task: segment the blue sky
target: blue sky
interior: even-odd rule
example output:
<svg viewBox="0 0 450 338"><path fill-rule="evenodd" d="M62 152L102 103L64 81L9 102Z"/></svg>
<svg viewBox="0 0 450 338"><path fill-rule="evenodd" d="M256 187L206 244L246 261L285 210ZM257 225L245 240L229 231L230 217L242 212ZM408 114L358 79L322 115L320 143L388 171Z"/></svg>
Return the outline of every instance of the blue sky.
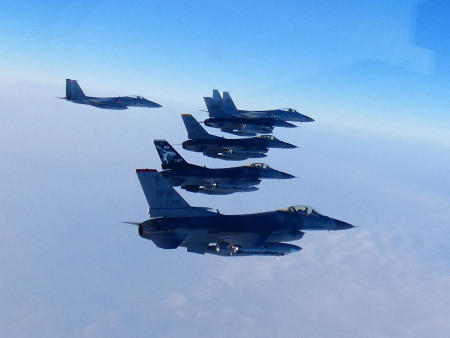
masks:
<svg viewBox="0 0 450 338"><path fill-rule="evenodd" d="M173 1L85 2L81 1L51 2L2 1L0 5L0 96L2 100L0 150L4 160L0 170L0 270L0 335L18 337L41 336L97 337L102 336L196 336L208 332L217 337L238 336L398 337L449 336L450 288L449 244L450 88L448 3L440 0L422 1L323 1L245 2L199 1L191 3ZM133 169L139 167L160 167L151 139L163 137L176 144L187 138L179 113L193 113L200 119L205 116L202 97L210 94L212 89L229 90L240 108L296 107L317 120L294 129L276 129L276 137L298 145L300 149L271 151L265 163L300 177L291 182L263 182L256 193L208 197L180 192L192 205L216 207L225 213L254 212L307 203L324 213L362 227L338 233L309 233L298 243L304 251L278 260L270 258L231 259L187 254L184 250L164 251L137 236L136 229L119 222L145 220L147 207ZM94 95L140 94L165 106L157 110L104 111L55 99L64 95L64 78L77 78L86 93ZM215 167L236 165L179 149L188 161Z"/></svg>
<svg viewBox="0 0 450 338"><path fill-rule="evenodd" d="M127 92L151 96L179 109L197 110L204 107L198 98L206 95L212 87L230 91L243 107L292 105L308 111L321 111L323 123L335 125L340 121L356 128L420 138L436 143L449 143L447 132L449 126L447 93L449 88L447 68L435 60L445 60L450 52L441 46L448 37L448 25L432 18L449 8L445 2L437 0L433 8L417 13L418 1L385 2L349 1L338 5L331 1L316 3L311 1L259 2L244 2L200 1L192 3L157 1L147 2L131 1L126 3L69 1L62 3L2 2L0 28L9 34L2 34L0 52L4 81L36 81L56 85L65 77L75 77L91 92L102 94Z"/></svg>

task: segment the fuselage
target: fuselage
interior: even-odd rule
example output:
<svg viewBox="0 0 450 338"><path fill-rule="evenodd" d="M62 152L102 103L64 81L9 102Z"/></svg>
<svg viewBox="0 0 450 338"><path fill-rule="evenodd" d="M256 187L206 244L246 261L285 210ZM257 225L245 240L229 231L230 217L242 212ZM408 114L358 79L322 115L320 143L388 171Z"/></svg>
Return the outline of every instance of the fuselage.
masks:
<svg viewBox="0 0 450 338"><path fill-rule="evenodd" d="M280 127L295 128L295 125L282 120L278 118L266 117L258 118L236 117L213 117L205 120L204 123L207 126L221 129L221 131L241 136L254 136L258 134L267 134L273 132L274 127Z"/></svg>
<svg viewBox="0 0 450 338"><path fill-rule="evenodd" d="M180 186L184 189L193 192L198 192L213 195L221 195L230 194L236 192L248 192L258 190L254 185L259 185L262 178L273 179L284 179L293 178L294 176L271 168L263 163L253 163L245 166L228 168L208 168L189 164L175 165L171 165L169 169L163 170L161 173L164 178L174 186Z"/></svg>
<svg viewBox="0 0 450 338"><path fill-rule="evenodd" d="M110 97L96 97L84 96L82 97L71 98L67 100L75 103L91 105L99 108L108 109L112 109L119 110L128 109L128 107L138 107L157 108L162 106L146 99L141 96L132 96Z"/></svg>
<svg viewBox="0 0 450 338"><path fill-rule="evenodd" d="M306 115L299 113L295 109L291 108L287 108L283 109L263 110L250 111L248 110L237 110L237 115L239 115L254 118L277 118L284 121L301 122L312 122L315 120L310 117Z"/></svg>
<svg viewBox="0 0 450 338"><path fill-rule="evenodd" d="M209 168L191 165L189 166L185 166L168 170L164 170L161 172L164 178L168 179L180 177L188 177L202 179L210 179L219 180L223 179L228 180L256 180L262 178L269 178L280 179L293 178L293 176L270 168L268 169L262 169L249 166L245 166L228 168Z"/></svg>
<svg viewBox="0 0 450 338"><path fill-rule="evenodd" d="M165 232L179 235L184 238L189 237L189 241L200 241L214 243L221 242L229 233L238 234L253 233L270 234L266 240L267 242L274 241L278 241L282 242L296 240L302 236L299 232L310 230L341 230L353 228L353 226L345 222L325 216L315 214L305 215L294 212L276 210L278 211L273 211L253 214L233 215L225 215L217 213L213 213L208 217L154 218L140 224L139 229L139 235L146 238L151 239L154 234L160 234ZM241 244L236 242L228 244Z"/></svg>
<svg viewBox="0 0 450 338"><path fill-rule="evenodd" d="M182 145L184 149L194 151L200 152L212 147L220 147L230 149L239 149L243 151L248 151L267 152L267 148L295 148L297 147L286 142L281 141L277 139L269 139L258 137L250 137L252 138L230 139L225 138L199 139L192 139L184 141Z"/></svg>

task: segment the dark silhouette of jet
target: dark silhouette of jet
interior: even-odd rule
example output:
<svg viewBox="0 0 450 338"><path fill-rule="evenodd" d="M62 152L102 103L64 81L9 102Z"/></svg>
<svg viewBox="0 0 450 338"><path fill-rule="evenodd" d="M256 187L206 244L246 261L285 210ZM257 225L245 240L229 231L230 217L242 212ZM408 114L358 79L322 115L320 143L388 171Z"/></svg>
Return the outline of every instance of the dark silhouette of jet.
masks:
<svg viewBox="0 0 450 338"><path fill-rule="evenodd" d="M173 186L181 186L181 188L191 192L195 192L212 195L224 195L231 194L235 192L248 192L258 190L257 186L263 178L274 179L285 179L294 178L294 176L271 168L263 163L254 163L238 167L226 168L209 168L188 163L181 156L166 140L153 140L162 163L162 168L161 175Z"/></svg>
<svg viewBox="0 0 450 338"><path fill-rule="evenodd" d="M174 249L180 247L186 247L188 252L203 254L207 253L223 256L242 256L259 255L280 256L301 250L300 246L284 243L301 239L305 231L312 230L341 230L353 228L351 224L322 215L311 207L303 206L293 206L273 211L250 214L228 215L210 211L209 208L191 207L155 169L137 169L136 172L149 206L149 220L142 222L125 222L138 225L138 233L142 237L153 241L156 246L166 249Z"/></svg>
<svg viewBox="0 0 450 338"><path fill-rule="evenodd" d="M250 158L259 158L266 157L269 148L297 148L296 146L279 140L271 135L259 135L255 137L236 139L229 139L209 134L195 119L191 114L182 114L183 121L187 130L189 140L184 141L182 145L184 149L202 153L209 157L227 160L244 160Z"/></svg>
<svg viewBox="0 0 450 338"><path fill-rule="evenodd" d="M208 126L221 129L221 131L241 136L253 136L259 134L263 134L272 133L274 127L296 128L296 125L286 121L301 122L310 122L315 121L311 118L298 112L292 108L285 108L269 110L243 110L237 109L229 93L223 91L223 99L217 89L213 89L213 97L203 97L210 117L203 122Z"/></svg>
<svg viewBox="0 0 450 338"><path fill-rule="evenodd" d="M141 96L131 96L109 97L98 97L86 96L76 80L66 79L66 95L63 99L76 103L90 105L95 107L104 109L123 110L128 109L128 107L139 107L158 108L162 106L154 102L148 100Z"/></svg>

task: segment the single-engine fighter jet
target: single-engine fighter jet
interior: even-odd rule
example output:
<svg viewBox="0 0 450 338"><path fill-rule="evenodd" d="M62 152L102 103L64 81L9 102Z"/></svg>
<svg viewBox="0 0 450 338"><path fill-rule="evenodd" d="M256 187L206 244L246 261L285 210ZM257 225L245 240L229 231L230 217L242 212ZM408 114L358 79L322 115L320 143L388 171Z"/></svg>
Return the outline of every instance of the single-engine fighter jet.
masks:
<svg viewBox="0 0 450 338"><path fill-rule="evenodd" d="M158 108L162 106L154 102L148 100L141 96L131 96L109 97L98 97L86 96L76 80L66 79L66 96L62 98L75 103L90 105L95 107L104 109L123 110L128 109L128 107L139 107Z"/></svg>
<svg viewBox="0 0 450 338"><path fill-rule="evenodd" d="M286 108L269 110L253 111L237 109L229 93L223 91L223 99L217 89L213 91L213 97L203 97L210 117L203 122L210 127L219 128L224 132L242 136L251 136L264 133L271 133L274 127L282 127L293 128L297 126L286 121L301 122L310 122L315 121L311 118L298 112L292 108Z"/></svg>
<svg viewBox="0 0 450 338"><path fill-rule="evenodd" d="M296 146L279 140L271 135L259 135L255 137L236 139L228 139L209 134L195 119L191 114L181 114L188 133L189 140L184 141L182 145L184 149L202 153L209 157L227 160L244 160L250 158L259 158L266 157L269 148L297 148Z"/></svg>
<svg viewBox="0 0 450 338"><path fill-rule="evenodd" d="M279 179L285 179L294 178L294 176L271 168L263 163L254 163L238 167L226 168L216 168L212 169L188 163L182 157L166 140L153 140L162 163L162 168L161 175L173 186L181 186L181 188L191 192L195 192L212 195L224 195L231 194L235 192L248 192L258 190L257 186L263 178Z"/></svg>
<svg viewBox="0 0 450 338"><path fill-rule="evenodd" d="M155 169L137 169L136 172L149 206L149 220L142 222L125 222L138 225L138 233L142 237L153 241L156 246L166 249L175 249L179 247L186 247L188 252L203 254L207 253L223 256L249 256L253 255L280 256L301 250L300 246L284 243L301 239L305 231L312 230L341 230L353 228L351 224L322 215L312 208L305 206L293 206L273 211L252 214L226 215L201 207L191 207Z"/></svg>

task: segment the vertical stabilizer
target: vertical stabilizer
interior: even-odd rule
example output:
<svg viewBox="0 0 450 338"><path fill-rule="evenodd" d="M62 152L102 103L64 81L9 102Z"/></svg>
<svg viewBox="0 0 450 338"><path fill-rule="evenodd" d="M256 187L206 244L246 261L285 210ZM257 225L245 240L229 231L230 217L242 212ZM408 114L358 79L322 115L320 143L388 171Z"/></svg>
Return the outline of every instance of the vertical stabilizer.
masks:
<svg viewBox="0 0 450 338"><path fill-rule="evenodd" d="M204 100L210 117L229 117L230 115L223 112L222 105L222 101L218 102L215 102L212 97L204 97Z"/></svg>
<svg viewBox="0 0 450 338"><path fill-rule="evenodd" d="M207 132L197 121L191 114L181 114L184 123L187 131L188 133L188 138L191 139L206 139L217 138L217 136L212 135Z"/></svg>
<svg viewBox="0 0 450 338"><path fill-rule="evenodd" d="M73 99L85 97L85 95L81 88L76 80L68 79L66 79L66 99Z"/></svg>
<svg viewBox="0 0 450 338"><path fill-rule="evenodd" d="M204 216L209 216L215 214L205 209L207 208L191 207L166 180L162 176L156 169L136 169L136 172L145 196L149 206L149 211L150 217L181 217Z"/></svg>
<svg viewBox="0 0 450 338"><path fill-rule="evenodd" d="M233 113L237 112L237 109L229 93L227 92L223 92L223 102L222 106L224 111L228 113Z"/></svg>
<svg viewBox="0 0 450 338"><path fill-rule="evenodd" d="M214 106L213 99L210 97L204 97L204 101L208 111L210 113L214 110Z"/></svg>
<svg viewBox="0 0 450 338"><path fill-rule="evenodd" d="M157 139L153 141L156 148L159 156L161 160L163 169L167 169L182 165L189 165L176 150L165 140Z"/></svg>
<svg viewBox="0 0 450 338"><path fill-rule="evenodd" d="M213 89L213 96L212 98L214 103L217 104L221 104L223 100L222 99L222 98L218 90L217 89Z"/></svg>

